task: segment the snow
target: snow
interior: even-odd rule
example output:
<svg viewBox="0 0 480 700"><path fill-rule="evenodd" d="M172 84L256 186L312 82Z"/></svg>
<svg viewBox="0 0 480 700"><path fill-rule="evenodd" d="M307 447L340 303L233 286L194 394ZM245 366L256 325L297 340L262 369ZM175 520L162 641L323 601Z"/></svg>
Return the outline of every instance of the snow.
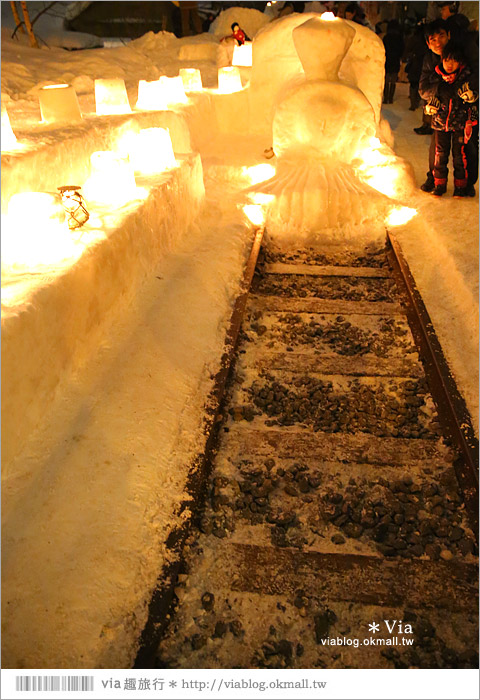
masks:
<svg viewBox="0 0 480 700"><path fill-rule="evenodd" d="M151 127L169 127L178 167L154 180L138 181L145 193L117 210L94 207L88 225L73 237L74 253L62 260L45 261L32 268L19 262L4 269L2 288L3 524L3 662L5 667L44 668L119 668L131 666L155 581L169 555L165 537L179 521L178 506L183 498L189 464L203 447L203 407L220 362L225 334L251 238L251 228L242 210L251 180L245 166L265 165L261 152L274 142L276 177L255 189L277 194L278 201L270 210L270 225L289 244L313 242L318 246L375 239L384 232L383 214L397 204L417 209L417 217L395 229L429 311L454 374L478 427L478 198L456 201L449 195L436 200L415 189L407 161L412 164L417 184L423 182L428 156L428 139L412 133L420 116L407 111L406 85L398 86L396 101L380 114L383 50L372 31L347 22L357 32L340 67L340 82L319 76L308 87L292 35L294 28L317 15L291 15L266 26L255 36L250 86L231 94L217 95L216 37L208 34L180 40L165 32L149 33L123 47L67 53L57 48L34 50L16 41L2 40L2 105L6 105L21 149L2 154L2 210L14 193L33 190L54 192L59 184L84 183L89 173L91 152L115 149L124 136ZM124 78L131 106L136 103L138 80L155 80L188 67L200 69L205 90L171 111L134 112L129 115L95 117L94 79ZM84 117L80 125L39 125L38 91L44 84L73 83ZM253 38L260 26L256 11L243 9L232 18ZM393 193L383 190L390 167L398 176ZM315 116L323 108L328 115L323 132L316 130ZM379 139L361 158L358 153L370 138ZM304 121L301 132L292 127L300 112ZM379 165L372 169L364 164L373 153ZM311 101L313 120L303 108Z"/></svg>

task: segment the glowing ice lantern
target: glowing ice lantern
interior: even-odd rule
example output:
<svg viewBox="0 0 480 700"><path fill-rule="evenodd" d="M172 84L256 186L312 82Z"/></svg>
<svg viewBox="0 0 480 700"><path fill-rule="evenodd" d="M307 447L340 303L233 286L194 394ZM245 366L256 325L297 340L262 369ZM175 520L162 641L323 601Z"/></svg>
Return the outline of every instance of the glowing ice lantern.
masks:
<svg viewBox="0 0 480 700"><path fill-rule="evenodd" d="M201 91L203 87L201 74L199 69L191 68L183 68L178 71L182 80L185 92Z"/></svg>
<svg viewBox="0 0 480 700"><path fill-rule="evenodd" d="M12 129L8 113L5 107L2 105L1 114L1 150L4 151L17 148L18 143L17 139Z"/></svg>
<svg viewBox="0 0 480 700"><path fill-rule="evenodd" d="M133 168L128 160L111 151L98 151L91 154L91 174L83 187L85 198L89 201L116 206L120 206L133 199L137 198L138 194L136 186Z"/></svg>
<svg viewBox="0 0 480 700"><path fill-rule="evenodd" d="M54 193L38 192L24 192L12 196L9 201L5 229L2 233L1 247L2 265L24 266L33 267L58 263L73 256L78 256L79 251L71 239L60 196Z"/></svg>
<svg viewBox="0 0 480 700"><path fill-rule="evenodd" d="M97 115L111 115L128 113L132 111L129 103L124 80L122 79L95 79L95 93L96 111Z"/></svg>
<svg viewBox="0 0 480 700"><path fill-rule="evenodd" d="M165 98L163 94L162 85L159 80L155 81L150 81L140 80L138 87L138 96L136 106L135 104L136 109L147 110L158 110L165 109L167 105Z"/></svg>
<svg viewBox="0 0 480 700"><path fill-rule="evenodd" d="M241 90L242 86L240 72L237 66L222 67L218 71L218 91L222 93L232 93Z"/></svg>
<svg viewBox="0 0 480 700"><path fill-rule="evenodd" d="M130 152L130 160L135 171L147 175L152 175L177 166L172 146L170 135L168 129L158 128L148 128L140 131L132 143L133 148Z"/></svg>
<svg viewBox="0 0 480 700"><path fill-rule="evenodd" d="M233 53L232 66L244 66L252 67L252 42L246 42L242 45L235 45Z"/></svg>
<svg viewBox="0 0 480 700"><path fill-rule="evenodd" d="M77 122L82 120L82 117L75 89L71 86L66 84L60 85L51 85L43 87L40 91L39 96L39 100L42 122L47 123L70 122Z"/></svg>
<svg viewBox="0 0 480 700"><path fill-rule="evenodd" d="M177 104L183 104L188 103L188 99L185 93L182 77L178 76L174 77L161 76L160 81L164 98L168 106L173 106Z"/></svg>
<svg viewBox="0 0 480 700"><path fill-rule="evenodd" d="M68 231L64 209L60 195L55 193L41 192L24 192L12 196L9 201L8 208L8 219L20 233L28 229L33 229L37 233L43 233L51 227L64 231Z"/></svg>
<svg viewBox="0 0 480 700"><path fill-rule="evenodd" d="M337 18L334 13L330 12L325 12L320 15L321 19L325 21L332 21L337 19Z"/></svg>

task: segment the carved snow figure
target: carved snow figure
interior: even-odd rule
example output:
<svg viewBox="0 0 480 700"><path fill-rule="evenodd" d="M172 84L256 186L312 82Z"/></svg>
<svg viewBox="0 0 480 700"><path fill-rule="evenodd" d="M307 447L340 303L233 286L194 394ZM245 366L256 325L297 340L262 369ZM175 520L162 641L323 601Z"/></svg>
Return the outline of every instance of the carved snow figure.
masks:
<svg viewBox="0 0 480 700"><path fill-rule="evenodd" d="M359 68L359 56L346 60L356 43L357 25L335 18L330 21L316 16L301 22L286 19L292 23L291 41L302 70L295 75L295 61L290 61L286 71L291 79L282 87L277 85L273 101L273 147L277 160L277 175L261 188L262 192L276 195L267 218L267 230L276 244L304 239L305 243L350 241L384 234L383 226L374 231L373 222L382 221L391 204L386 196L367 183L373 176L364 169L365 159L375 155L371 164L379 166L395 161L396 174L402 170L394 154L378 140L383 81L383 48L379 39L371 30L360 27L364 75ZM390 195L398 193L386 189L381 190ZM252 91L257 88L252 74ZM257 64L254 43L254 71Z"/></svg>

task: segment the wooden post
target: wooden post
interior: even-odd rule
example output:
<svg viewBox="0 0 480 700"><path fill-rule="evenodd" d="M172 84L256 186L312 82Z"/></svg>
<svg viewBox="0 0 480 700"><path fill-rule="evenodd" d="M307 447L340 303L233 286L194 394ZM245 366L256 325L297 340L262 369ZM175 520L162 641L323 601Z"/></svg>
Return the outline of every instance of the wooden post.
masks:
<svg viewBox="0 0 480 700"><path fill-rule="evenodd" d="M20 2L22 9L26 28L30 41L30 45L35 48L39 48L37 41L33 32L32 26L30 20L26 1L22 1Z"/></svg>
<svg viewBox="0 0 480 700"><path fill-rule="evenodd" d="M16 27L19 27L19 31L23 33L25 33L25 29L19 16L15 0L10 0L10 4L12 11L13 16L15 21Z"/></svg>

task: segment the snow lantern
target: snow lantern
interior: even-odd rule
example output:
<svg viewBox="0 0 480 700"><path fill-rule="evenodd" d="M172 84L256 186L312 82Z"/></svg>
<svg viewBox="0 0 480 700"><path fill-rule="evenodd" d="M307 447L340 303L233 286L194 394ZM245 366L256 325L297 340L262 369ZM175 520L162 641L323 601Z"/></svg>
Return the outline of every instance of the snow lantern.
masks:
<svg viewBox="0 0 480 700"><path fill-rule="evenodd" d="M39 93L39 100L42 122L46 123L77 122L81 121L82 117L76 93L74 88L67 84L44 86Z"/></svg>
<svg viewBox="0 0 480 700"><path fill-rule="evenodd" d="M72 230L79 228L88 221L89 215L83 198L80 192L81 187L76 185L65 185L57 188L60 193L63 207L67 216L67 221L69 229Z"/></svg>
<svg viewBox="0 0 480 700"><path fill-rule="evenodd" d="M91 175L84 184L83 189L86 199L102 204L120 206L133 199L137 198L137 191L133 168L128 159L122 157L116 153L109 151L98 151L91 154Z"/></svg>
<svg viewBox="0 0 480 700"><path fill-rule="evenodd" d="M182 68L178 71L182 80L185 92L201 91L203 87L201 74L199 69L191 68Z"/></svg>
<svg viewBox="0 0 480 700"><path fill-rule="evenodd" d="M1 247L2 265L25 266L30 269L40 266L52 266L67 261L72 262L78 258L84 249L84 245L72 237L69 231L61 198L58 193L38 192L26 192L13 195L9 201L5 230L2 234Z"/></svg>
<svg viewBox="0 0 480 700"><path fill-rule="evenodd" d="M143 110L160 110L166 108L167 104L163 94L162 84L159 80L151 81L140 80L138 86L138 96L135 108Z"/></svg>
<svg viewBox="0 0 480 700"><path fill-rule="evenodd" d="M239 68L236 66L229 66L218 69L218 91L222 93L232 93L242 89L242 83Z"/></svg>
<svg viewBox="0 0 480 700"><path fill-rule="evenodd" d="M130 161L135 171L144 175L152 175L176 167L177 163L174 154L169 130L164 128L148 128L140 131L131 141L131 148L129 149Z"/></svg>
<svg viewBox="0 0 480 700"><path fill-rule="evenodd" d="M122 79L95 79L95 93L96 111L97 115L111 115L128 113L132 111L129 103L124 80Z"/></svg>
<svg viewBox="0 0 480 700"><path fill-rule="evenodd" d="M253 42L246 42L242 45L235 45L234 48L233 55L232 66L237 66L252 67L252 50Z"/></svg>
<svg viewBox="0 0 480 700"><path fill-rule="evenodd" d="M184 87L182 78L179 76L173 77L161 76L160 81L164 98L168 106L173 106L177 104L184 104L188 102Z"/></svg>
<svg viewBox="0 0 480 700"><path fill-rule="evenodd" d="M2 104L1 115L1 147L2 151L7 150L15 149L17 147L18 143L17 139L12 129L8 113L6 108Z"/></svg>

